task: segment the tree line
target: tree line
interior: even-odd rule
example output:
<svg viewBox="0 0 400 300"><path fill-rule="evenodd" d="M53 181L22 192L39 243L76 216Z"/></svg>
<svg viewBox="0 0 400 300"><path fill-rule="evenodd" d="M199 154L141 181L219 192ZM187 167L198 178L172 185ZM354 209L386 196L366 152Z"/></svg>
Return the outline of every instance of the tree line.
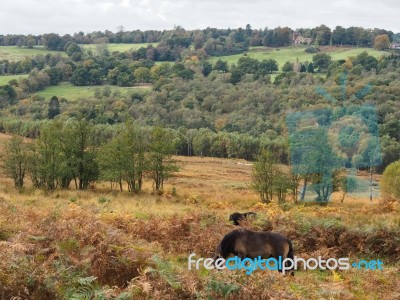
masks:
<svg viewBox="0 0 400 300"><path fill-rule="evenodd" d="M153 30L144 31L136 30L126 32L122 26L114 33L108 30L103 32L97 31L85 34L81 32L72 35L68 34L61 36L55 33L39 35L0 35L0 46L15 46L31 48L37 45L43 45L47 50L66 51L71 44L78 44L135 43L160 43L151 49L142 48L134 52L139 58L146 53L148 59L165 61L170 60L175 60L181 52L193 45L194 50L212 56L236 54L246 52L249 46L256 46L279 47L291 45L293 41L293 33L298 33L306 38L310 38L313 44L320 45L346 45L362 47L373 47L376 37L380 35L387 35L390 42L399 37L392 32L384 29L368 29L361 27L353 27L345 28L337 25L334 30L323 24L313 28L302 28L294 30L288 27L284 27L257 29L252 29L249 23L244 28L228 29L207 28L202 30L186 30L179 25L170 30L157 31Z"/></svg>
<svg viewBox="0 0 400 300"><path fill-rule="evenodd" d="M305 200L306 191L312 191L315 195L314 201L321 204L327 204L333 192L340 192L341 196L341 203L345 200L346 195L357 190L357 181L355 176L351 174L347 174L344 168L337 166L331 169L329 174L324 174L321 168L328 168L327 164L318 160L312 161L309 167L314 168L313 172L307 173L300 173L296 172L291 164L285 165L281 164L275 155L271 152L263 149L257 157L253 165L251 182L250 187L256 192L263 203L270 203L275 199L281 204L287 201L288 197L296 204ZM317 156L324 157L323 153L316 153Z"/></svg>
<svg viewBox="0 0 400 300"><path fill-rule="evenodd" d="M109 181L113 188L117 187L122 191L125 183L131 192L141 192L144 179L152 180L154 190L161 191L165 182L178 168L171 156L176 153L176 145L169 131L160 127L155 127L151 129L143 128L128 122L109 140L100 142L95 133L93 123L85 119L71 119L66 122L61 122L57 120L50 121L41 126L38 138L34 140L25 140L22 136L15 135L5 142L1 167L4 175L13 180L16 188L22 189L28 177L34 188L46 189L52 191L58 188L66 189L72 185L81 190L88 189L99 180Z"/></svg>
<svg viewBox="0 0 400 300"><path fill-rule="evenodd" d="M355 192L360 189L356 174L348 173L345 168L337 166L331 169L328 177L324 176L323 172L315 172L321 167L326 168L327 164L311 161L309 167L315 168L314 172L300 174L294 170L293 165L282 165L273 153L267 150L262 150L256 159L253 165L250 187L257 193L261 202L265 203L269 203L275 200L281 204L286 202L289 198L296 204L305 200L305 196L307 191L313 192L315 196L314 201L323 205L328 203L333 192L339 192L340 201L343 203L348 193ZM381 177L380 184L383 199L389 201L400 201L400 187L399 183L400 169L400 159L387 165ZM317 156L323 156L324 154L318 153Z"/></svg>

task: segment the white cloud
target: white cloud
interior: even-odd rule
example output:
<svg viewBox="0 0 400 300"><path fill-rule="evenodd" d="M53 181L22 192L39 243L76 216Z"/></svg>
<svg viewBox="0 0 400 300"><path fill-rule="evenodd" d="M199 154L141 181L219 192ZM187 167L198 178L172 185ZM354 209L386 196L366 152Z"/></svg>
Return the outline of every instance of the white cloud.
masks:
<svg viewBox="0 0 400 300"><path fill-rule="evenodd" d="M384 0L379 2L370 0L336 0L328 1L306 0L288 0L284 1L268 0L219 0L215 1L207 0L202 1L176 0L165 1L161 0L45 0L38 1L30 0L20 1L7 1L1 4L0 15L0 34L11 33L34 33L57 32L61 34L70 33L81 31L88 32L96 30L103 31L107 29L115 31L118 25L123 25L126 30L141 29L170 29L175 25L180 25L188 29L195 29L209 27L232 28L251 24L253 28L258 28L282 26L289 26L293 28L306 27L312 27L323 24L333 27L337 25L347 26L361 26L369 28L378 27L400 32L400 25L397 20L400 9L400 0Z"/></svg>
<svg viewBox="0 0 400 300"><path fill-rule="evenodd" d="M122 0L121 5L121 6L126 7L130 7L130 0Z"/></svg>

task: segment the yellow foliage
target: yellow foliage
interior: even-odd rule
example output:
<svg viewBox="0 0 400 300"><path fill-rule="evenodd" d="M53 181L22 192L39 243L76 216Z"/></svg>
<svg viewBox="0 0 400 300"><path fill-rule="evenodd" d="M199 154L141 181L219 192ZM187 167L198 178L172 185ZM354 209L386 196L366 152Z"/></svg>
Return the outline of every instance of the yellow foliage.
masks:
<svg viewBox="0 0 400 300"><path fill-rule="evenodd" d="M334 270L330 270L332 271L333 281L335 282L339 282L343 280L342 276L337 272Z"/></svg>
<svg viewBox="0 0 400 300"><path fill-rule="evenodd" d="M352 60L350 58L346 58L345 63L342 65L348 70L350 70L353 66Z"/></svg>
<svg viewBox="0 0 400 300"><path fill-rule="evenodd" d="M225 209L229 207L229 204L225 202L213 202L208 205L209 208L214 209Z"/></svg>
<svg viewBox="0 0 400 300"><path fill-rule="evenodd" d="M263 203L259 203L255 204L252 208L252 210L265 211L267 210L268 206L267 204Z"/></svg>

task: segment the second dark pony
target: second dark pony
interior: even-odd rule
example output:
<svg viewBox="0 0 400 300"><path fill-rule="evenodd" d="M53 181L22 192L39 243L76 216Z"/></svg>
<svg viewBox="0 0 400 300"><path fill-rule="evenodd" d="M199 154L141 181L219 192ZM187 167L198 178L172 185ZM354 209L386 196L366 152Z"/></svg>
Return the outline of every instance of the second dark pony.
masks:
<svg viewBox="0 0 400 300"><path fill-rule="evenodd" d="M229 216L229 220L235 225L240 225L239 221L242 221L248 218L249 217L255 217L257 214L254 212L249 212L243 213L235 212Z"/></svg>

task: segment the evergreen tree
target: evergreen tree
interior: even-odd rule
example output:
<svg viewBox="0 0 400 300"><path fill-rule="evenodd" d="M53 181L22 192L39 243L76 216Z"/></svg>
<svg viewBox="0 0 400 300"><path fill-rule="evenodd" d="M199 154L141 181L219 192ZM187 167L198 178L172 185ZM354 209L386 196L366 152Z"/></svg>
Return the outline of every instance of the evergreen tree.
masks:
<svg viewBox="0 0 400 300"><path fill-rule="evenodd" d="M310 62L307 67L307 72L310 73L314 73L315 71L314 72L314 67L312 62Z"/></svg>
<svg viewBox="0 0 400 300"><path fill-rule="evenodd" d="M48 114L48 119L52 119L56 116L60 114L60 106L58 98L55 96L53 96L50 101L49 103Z"/></svg>

